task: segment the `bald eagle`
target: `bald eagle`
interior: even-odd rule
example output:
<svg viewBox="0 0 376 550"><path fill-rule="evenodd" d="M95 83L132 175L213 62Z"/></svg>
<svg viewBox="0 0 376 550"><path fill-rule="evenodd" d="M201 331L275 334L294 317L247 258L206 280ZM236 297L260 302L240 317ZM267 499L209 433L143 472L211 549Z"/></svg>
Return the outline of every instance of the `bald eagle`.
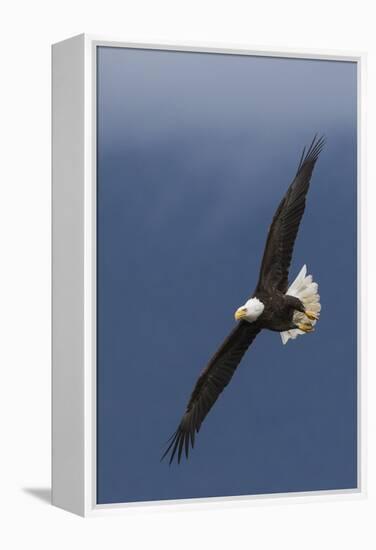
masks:
<svg viewBox="0 0 376 550"><path fill-rule="evenodd" d="M187 459L190 447L194 448L195 434L199 432L202 422L223 390L228 384L245 353L261 330L266 329L280 333L283 344L300 335L312 332L318 319L321 308L317 285L308 274L305 264L291 286L288 285L289 270L294 244L305 207L306 198L315 164L325 143L325 137L318 138L315 136L307 150L303 149L296 174L274 215L268 234L257 285L253 295L234 313L237 324L213 356L197 380L184 414L177 429L170 439L162 459L170 453L169 464L173 462L175 456L179 464L184 450Z"/></svg>

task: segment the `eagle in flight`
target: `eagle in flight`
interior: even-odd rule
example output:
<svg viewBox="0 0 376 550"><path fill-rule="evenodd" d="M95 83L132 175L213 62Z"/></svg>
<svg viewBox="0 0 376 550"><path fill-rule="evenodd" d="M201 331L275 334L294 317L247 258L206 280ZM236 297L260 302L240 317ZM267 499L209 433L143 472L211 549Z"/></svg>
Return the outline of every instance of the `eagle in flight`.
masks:
<svg viewBox="0 0 376 550"><path fill-rule="evenodd" d="M299 335L312 332L321 308L317 285L308 274L305 264L297 277L289 287L288 283L289 271L294 244L305 207L306 199L314 167L325 142L324 136L319 139L315 136L308 149L304 148L300 160L296 174L274 215L268 234L257 285L253 295L234 313L237 324L213 356L199 377L191 395L184 414L177 429L170 439L162 459L169 454L169 464L176 458L179 464L184 452L188 459L190 446L194 448L196 431L198 433L203 421L221 393L228 384L245 353L261 330L266 329L280 333L283 344Z"/></svg>

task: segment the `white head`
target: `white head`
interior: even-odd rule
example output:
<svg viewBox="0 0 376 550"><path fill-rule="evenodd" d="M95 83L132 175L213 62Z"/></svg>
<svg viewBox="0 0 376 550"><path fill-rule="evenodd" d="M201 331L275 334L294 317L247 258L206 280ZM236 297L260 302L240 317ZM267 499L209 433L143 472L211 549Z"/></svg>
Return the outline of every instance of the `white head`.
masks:
<svg viewBox="0 0 376 550"><path fill-rule="evenodd" d="M258 298L255 297L248 300L244 305L237 309L235 313L235 319L239 321L240 320L244 320L249 322L253 322L263 313L265 306Z"/></svg>

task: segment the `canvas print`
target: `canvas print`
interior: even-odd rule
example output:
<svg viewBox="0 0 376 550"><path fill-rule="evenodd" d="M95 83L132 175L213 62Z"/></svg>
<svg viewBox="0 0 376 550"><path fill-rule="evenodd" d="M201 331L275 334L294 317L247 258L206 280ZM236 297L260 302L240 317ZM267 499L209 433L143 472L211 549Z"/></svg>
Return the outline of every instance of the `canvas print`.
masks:
<svg viewBox="0 0 376 550"><path fill-rule="evenodd" d="M342 61L140 49L100 46L97 53L97 500L98 504L347 489L357 488L357 63Z"/></svg>

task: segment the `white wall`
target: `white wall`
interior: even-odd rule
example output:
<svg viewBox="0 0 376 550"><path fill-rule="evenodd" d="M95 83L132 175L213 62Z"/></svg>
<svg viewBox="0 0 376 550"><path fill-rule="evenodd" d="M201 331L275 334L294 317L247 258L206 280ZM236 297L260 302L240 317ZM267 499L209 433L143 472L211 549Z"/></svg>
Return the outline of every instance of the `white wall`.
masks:
<svg viewBox="0 0 376 550"><path fill-rule="evenodd" d="M373 335L375 327L371 314L374 304L375 257L373 237L376 216L369 216L369 289L366 299L369 304L368 435L368 472L369 496L368 500L305 504L264 505L218 511L164 512L137 512L133 515L84 520L52 507L34 495L44 496L50 480L50 176L50 44L83 31L133 41L209 41L271 47L320 48L368 51L368 95L367 113L369 164L368 211L375 205L375 168L371 162L376 146L376 44L371 1L352 2L320 0L310 3L291 0L260 1L180 0L109 0L15 1L3 6L1 12L0 134L1 144L0 244L1 258L0 338L1 368L0 398L1 438L0 470L1 514L0 545L7 538L4 548L77 548L82 547L103 548L201 548L207 547L269 549L354 548L367 549L376 548L375 520L376 514L376 409Z"/></svg>

